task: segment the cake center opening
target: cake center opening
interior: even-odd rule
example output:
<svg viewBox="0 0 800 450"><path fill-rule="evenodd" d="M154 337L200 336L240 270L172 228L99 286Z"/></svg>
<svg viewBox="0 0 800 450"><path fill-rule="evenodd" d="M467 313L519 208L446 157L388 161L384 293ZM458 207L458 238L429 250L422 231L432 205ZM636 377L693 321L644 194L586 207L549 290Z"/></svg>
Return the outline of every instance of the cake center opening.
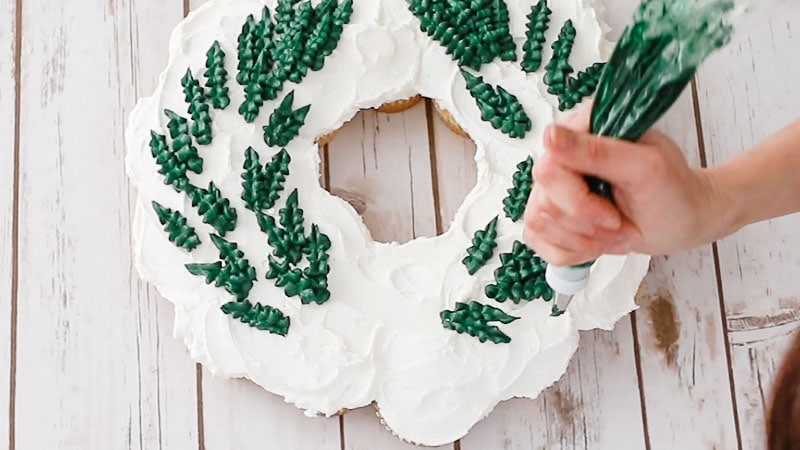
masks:
<svg viewBox="0 0 800 450"><path fill-rule="evenodd" d="M469 139L453 132L459 128L446 113L438 110L431 99L414 98L387 104L375 110L363 110L333 135L322 141L322 185L333 194L348 202L358 212L375 241L405 243L415 238L436 236L446 231L463 200L476 183L475 144Z"/></svg>

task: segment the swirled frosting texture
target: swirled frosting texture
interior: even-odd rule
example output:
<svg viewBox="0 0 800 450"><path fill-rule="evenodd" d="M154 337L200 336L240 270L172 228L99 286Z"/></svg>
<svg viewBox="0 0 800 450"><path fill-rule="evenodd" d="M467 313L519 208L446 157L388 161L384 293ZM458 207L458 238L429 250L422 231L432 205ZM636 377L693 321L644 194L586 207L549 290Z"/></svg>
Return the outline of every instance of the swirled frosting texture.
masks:
<svg viewBox="0 0 800 450"><path fill-rule="evenodd" d="M188 67L201 74L206 52L216 40L225 51L229 71L236 67L237 36L247 15L258 15L265 3L274 10L275 0L212 0L176 27L170 43L170 61L153 96L141 100L132 114L126 135L128 173L139 194L133 234L138 272L176 306L175 329L195 359L220 377L245 377L315 416L376 403L385 422L401 439L434 446L460 438L501 401L514 397L534 398L563 374L578 344L578 330L610 327L635 307L633 297L647 268L648 257L602 257L594 268L589 288L573 302L567 315L551 318L550 305L538 300L520 305L494 304L520 320L502 327L513 341L498 346L444 329L438 313L470 299L493 303L482 295L500 261L494 260L472 277L461 263L474 233L499 213L497 249L508 251L523 229L502 215L503 200L518 162L541 155L543 127L557 118L557 99L546 94L541 73L525 74L516 63L495 61L481 68L485 80L516 95L534 122L525 139L512 139L483 122L456 64L439 45L419 30L419 23L402 0L356 0L351 24L346 25L339 45L320 72L310 72L301 84L287 83L284 93L294 90L296 104L312 106L300 135L286 147L293 159L285 190L298 188L307 221L317 223L332 241L330 282L331 300L323 306L303 306L264 278L269 249L255 219L241 201L241 173L247 148L253 146L266 159L277 150L265 147L261 129L281 98L266 105L254 123L246 124L234 107L243 101L243 91L231 83L232 108L213 112L214 143L200 149L207 169L191 179L202 186L213 180L240 213L240 224L227 237L236 242L260 274L249 300L280 308L291 320L291 329L286 338L258 331L226 316L219 309L233 297L185 271L184 264L216 260L216 250L207 240L190 255L168 242L150 202L155 201L185 215L203 237L213 230L202 222L188 200L164 184L147 146L151 129L164 132L163 108L184 110L180 80ZM421 238L402 244L374 242L355 210L320 187L316 138L340 127L360 110L418 94L432 98L452 113L477 144L477 183L457 213L447 233L435 238ZM571 18L579 32L572 59L581 68L605 56L604 29L590 0L553 1L552 23L559 24ZM532 0L506 0L511 14L511 32L520 49L525 37L525 18ZM559 30L556 25L547 33L550 41Z"/></svg>

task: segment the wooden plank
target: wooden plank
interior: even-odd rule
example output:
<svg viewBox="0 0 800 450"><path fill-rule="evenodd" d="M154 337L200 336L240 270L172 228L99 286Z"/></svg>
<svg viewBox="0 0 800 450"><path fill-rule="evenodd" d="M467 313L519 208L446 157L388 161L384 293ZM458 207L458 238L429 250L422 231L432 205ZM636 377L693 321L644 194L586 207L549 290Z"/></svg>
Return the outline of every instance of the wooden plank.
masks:
<svg viewBox="0 0 800 450"><path fill-rule="evenodd" d="M718 244L719 270L727 315L732 366L743 448L754 449L765 448L764 416L775 372L781 361L781 356L789 341L789 334L800 326L800 280L797 275L800 264L800 235L796 232L800 227L800 216L794 215L748 227ZM800 10L787 5L779 10L765 11L749 21L747 28L741 29L730 46L701 69L698 79L698 89L706 152L710 164L718 164L766 137L800 116L800 91L787 88L792 81L800 78L800 49L796 44L799 37L794 25L800 20Z"/></svg>
<svg viewBox="0 0 800 450"><path fill-rule="evenodd" d="M651 448L656 449L689 448L711 448L730 449L738 446L731 394L731 383L725 346L724 327L718 294L712 249L710 245L693 251L654 259L639 297L640 312L636 315L642 380ZM701 162L691 88L687 91L659 125L683 150L691 165L700 166Z"/></svg>
<svg viewBox="0 0 800 450"><path fill-rule="evenodd" d="M630 319L622 319L612 332L598 331L582 332L580 346L564 377L535 400L517 399L500 404L489 417L477 425L469 435L461 441L461 450L473 450L490 448L515 449L645 449L645 441Z"/></svg>
<svg viewBox="0 0 800 450"><path fill-rule="evenodd" d="M10 415L12 363L12 302L13 288L14 248L16 237L14 231L15 210L14 205L16 195L15 180L15 140L17 129L16 112L17 64L17 48L16 3L9 1L0 5L0 42L12 44L0 46L0 61L9 62L0 66L0 148L4 150L0 152L0 446L10 446L11 431L13 423Z"/></svg>
<svg viewBox="0 0 800 450"><path fill-rule="evenodd" d="M362 111L340 131L328 147L329 186L332 192L354 203L365 206L363 218L374 239L381 241L407 241L418 236L435 236L437 232L432 182L425 104L421 103L407 111L395 114L383 114L372 111ZM380 423L372 406L349 412L343 417L344 433L344 448L352 450L381 448L410 450L416 447L398 440Z"/></svg>
<svg viewBox="0 0 800 450"><path fill-rule="evenodd" d="M127 116L137 96L151 93L157 74L165 64L168 33L182 15L180 5L147 0L128 5L96 0L68 6L40 0L26 0L22 20L24 24L20 149L21 184L19 289L17 376L16 441L18 448L190 448L197 445L193 364L189 363L182 346L171 337L171 311L159 307L161 300L139 282L132 267L130 230L132 195L125 175L123 137Z"/></svg>

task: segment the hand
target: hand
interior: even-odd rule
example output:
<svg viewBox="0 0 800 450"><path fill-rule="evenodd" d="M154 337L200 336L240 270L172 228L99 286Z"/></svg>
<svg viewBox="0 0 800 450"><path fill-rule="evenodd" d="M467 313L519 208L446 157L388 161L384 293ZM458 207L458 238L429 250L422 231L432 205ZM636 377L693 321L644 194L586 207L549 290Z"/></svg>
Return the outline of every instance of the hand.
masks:
<svg viewBox="0 0 800 450"><path fill-rule="evenodd" d="M637 253L658 255L696 247L717 238L722 227L718 213L722 203L713 179L707 171L690 167L676 144L666 136L656 131L649 131L637 144L588 134L590 109L586 108L558 125L551 125L545 132L544 142L547 152L534 165L535 184L526 209L524 241L548 262L562 267L592 261L603 254L620 254ZM614 204L590 192L583 175L594 175L613 184Z"/></svg>

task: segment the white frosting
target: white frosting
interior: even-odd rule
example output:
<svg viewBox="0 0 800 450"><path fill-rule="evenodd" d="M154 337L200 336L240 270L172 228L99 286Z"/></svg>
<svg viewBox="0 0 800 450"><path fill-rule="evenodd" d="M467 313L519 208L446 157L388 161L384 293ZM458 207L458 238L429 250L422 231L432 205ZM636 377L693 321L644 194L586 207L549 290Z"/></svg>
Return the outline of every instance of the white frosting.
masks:
<svg viewBox="0 0 800 450"><path fill-rule="evenodd" d="M460 264L474 232L500 213L498 252L508 252L523 230L502 215L502 204L517 164L529 155L540 155L543 128L557 117L556 99L546 93L541 71L525 75L516 64L497 61L484 66L480 73L492 84L500 84L523 102L534 126L524 139L511 139L482 121L458 68L442 47L419 30L419 21L408 11L406 0L356 0L351 23L345 27L339 45L320 72L311 72L299 86L288 82L278 100L266 104L255 123L247 125L236 111L243 100L243 90L235 83L237 38L247 14L258 14L265 3L274 11L275 0L212 0L177 26L170 43L170 62L153 97L142 99L132 114L126 136L128 172L139 193L134 229L137 266L142 278L154 284L176 308L175 333L183 339L193 358L220 377L245 377L314 415L361 407L375 401L386 424L404 440L434 446L462 437L499 402L514 397L534 398L563 374L578 343L578 329L612 328L615 322L636 307L633 298L648 265L647 256L603 257L594 267L589 289L574 300L567 315L551 318L550 304L540 301L498 304L482 295L500 261L496 257L474 277ZM434 99L451 113L477 144L477 183L457 213L449 230L437 238L421 238L402 244L374 242L359 216L348 204L319 187L318 151L313 139L337 129L360 110L418 94ZM150 130L164 132L164 107L187 114L179 81L188 67L201 74L207 49L218 39L227 56L232 103L224 112L213 110L214 144L198 148L205 160L205 172L191 181L201 187L213 179L240 214L238 228L227 237L238 243L260 275L249 299L277 307L291 317L291 330L285 338L248 327L223 314L219 308L233 297L185 271L186 262L216 262L218 254L207 235L214 230L203 223L186 198L164 184L148 146ZM303 306L264 278L269 247L254 218L240 200L244 150L252 145L266 161L276 150L265 147L261 130L278 101L295 89L295 106L313 105L300 135L287 148L293 159L285 193L298 188L307 223L316 223L332 239L330 286L332 299L324 305ZM572 18L578 33L571 62L578 69L602 59L609 47L591 0L564 0L550 3L553 12L548 38L552 43L565 19ZM512 342L497 345L444 329L438 313L472 299L497 306L522 319L502 327ZM149 203L155 200L186 215L204 243L190 255L170 244ZM527 15L534 0L506 0L511 13L511 30L521 54Z"/></svg>

